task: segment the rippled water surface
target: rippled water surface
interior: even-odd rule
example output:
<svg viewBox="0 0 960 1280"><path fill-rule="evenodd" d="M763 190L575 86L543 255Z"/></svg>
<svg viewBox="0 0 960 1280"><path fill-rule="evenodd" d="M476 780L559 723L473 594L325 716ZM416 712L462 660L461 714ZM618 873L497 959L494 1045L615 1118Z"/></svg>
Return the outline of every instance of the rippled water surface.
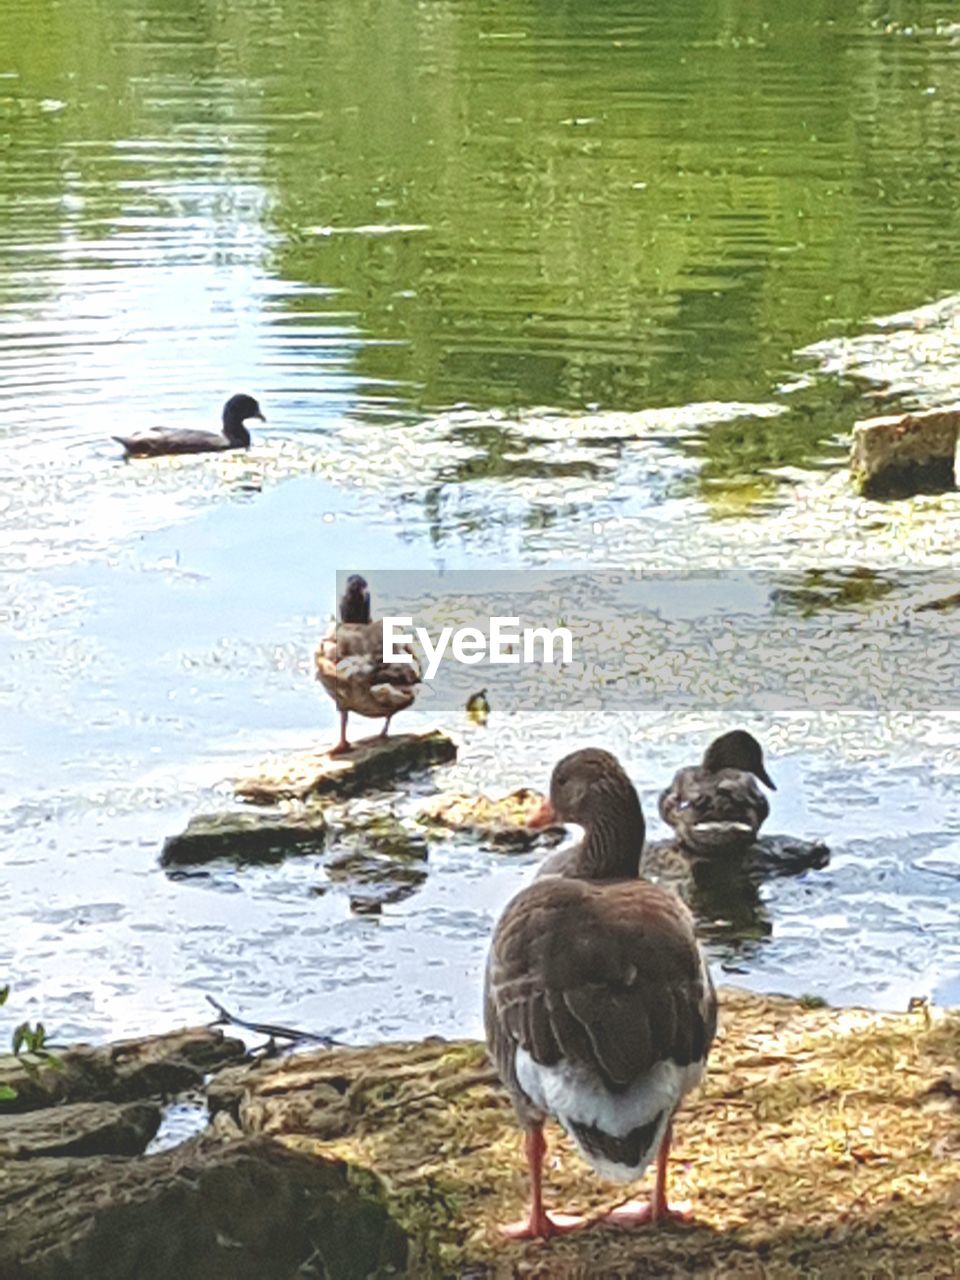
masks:
<svg viewBox="0 0 960 1280"><path fill-rule="evenodd" d="M18 1016L41 1017L60 1037L139 1031L205 1016L205 991L253 1016L342 1028L346 1037L477 1030L478 979L491 922L531 863L435 837L404 856L403 891L371 915L351 814L330 850L267 867L173 880L156 863L162 838L229 799L229 779L274 748L310 745L334 733L332 709L310 679L310 651L332 608L334 569L514 567L749 568L807 574L805 590L781 600L839 630L923 593L916 571L952 569L960 523L957 494L884 505L855 501L841 475L846 432L855 419L902 405L960 400L960 208L957 204L960 31L954 5L807 0L785 4L447 2L114 0L0 0L0 982L12 981ZM503 693L485 730L424 699L407 727L442 723L462 744L456 768L369 803L414 833L413 812L430 789L543 785L559 751L587 741L609 744L628 761L652 820L657 790L728 716L763 733L779 783L771 827L830 841L831 867L764 888L758 941L714 949L715 964L754 986L895 1006L915 994L960 999L960 738L955 667L946 665L942 706L917 706L881 692L872 707L785 708L734 694L726 712L681 696L638 705L612 692L582 717L566 708L525 713ZM249 452L124 465L110 436L159 423L215 426L221 402L237 389L259 395L268 417ZM924 624L950 637L956 612Z"/></svg>

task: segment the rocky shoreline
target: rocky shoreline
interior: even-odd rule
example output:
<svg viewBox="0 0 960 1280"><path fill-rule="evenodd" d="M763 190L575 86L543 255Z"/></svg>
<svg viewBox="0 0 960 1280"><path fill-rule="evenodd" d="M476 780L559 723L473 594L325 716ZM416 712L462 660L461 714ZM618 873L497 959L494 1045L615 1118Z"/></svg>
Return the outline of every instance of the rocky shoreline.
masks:
<svg viewBox="0 0 960 1280"><path fill-rule="evenodd" d="M951 1276L960 1275L960 1013L919 1008L903 1015L847 1010L728 989L723 992L721 1032L706 1083L678 1121L674 1197L692 1202L694 1223L658 1232L595 1229L547 1243L507 1244L498 1237L496 1222L518 1214L526 1193L518 1135L509 1107L478 1042L441 1040L255 1056L216 1027L63 1052L63 1070L35 1070L17 1059L0 1058L0 1079L18 1094L0 1107L0 1275L15 1280L251 1278L421 1276ZM553 1131L547 1174L548 1199L588 1211L617 1203L617 1190L598 1181ZM145 1155L165 1102L185 1090L203 1090L210 1113L205 1133L171 1149Z"/></svg>

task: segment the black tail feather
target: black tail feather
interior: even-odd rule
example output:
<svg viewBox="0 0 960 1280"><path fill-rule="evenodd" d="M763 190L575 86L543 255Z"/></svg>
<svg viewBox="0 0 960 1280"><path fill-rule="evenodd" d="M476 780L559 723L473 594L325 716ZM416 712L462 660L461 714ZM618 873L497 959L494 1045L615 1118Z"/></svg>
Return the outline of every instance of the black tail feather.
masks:
<svg viewBox="0 0 960 1280"><path fill-rule="evenodd" d="M635 1168L641 1164L651 1145L662 1122L664 1113L660 1112L649 1122L636 1128L621 1136L611 1135L596 1126L570 1122L570 1128L586 1152L627 1168Z"/></svg>

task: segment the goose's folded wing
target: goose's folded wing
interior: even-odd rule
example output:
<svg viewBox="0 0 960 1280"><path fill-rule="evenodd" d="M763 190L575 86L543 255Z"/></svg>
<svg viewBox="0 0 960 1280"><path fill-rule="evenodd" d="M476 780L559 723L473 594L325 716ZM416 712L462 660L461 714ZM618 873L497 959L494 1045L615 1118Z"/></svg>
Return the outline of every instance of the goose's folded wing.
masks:
<svg viewBox="0 0 960 1280"><path fill-rule="evenodd" d="M715 997L696 943L690 914L674 896L642 881L603 886L581 881L556 879L536 882L510 904L495 933L488 973L487 1018L497 1056L497 1038L527 1052L535 1062L549 1066L563 1060L594 1072L612 1089L624 1088L666 1057L682 1066L703 1058L715 1031Z"/></svg>

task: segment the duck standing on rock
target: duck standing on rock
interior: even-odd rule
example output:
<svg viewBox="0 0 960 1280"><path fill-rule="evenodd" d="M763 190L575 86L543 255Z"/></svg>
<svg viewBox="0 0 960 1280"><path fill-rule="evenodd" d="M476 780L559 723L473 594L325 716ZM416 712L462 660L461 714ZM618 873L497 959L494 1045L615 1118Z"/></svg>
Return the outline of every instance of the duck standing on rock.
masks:
<svg viewBox="0 0 960 1280"><path fill-rule="evenodd" d="M126 457L151 457L176 454L215 452L246 448L251 444L251 437L244 423L251 418L266 421L257 400L247 394L238 394L231 397L222 408L222 433L158 427L147 432L131 436L117 436L111 437L125 447Z"/></svg>
<svg viewBox="0 0 960 1280"><path fill-rule="evenodd" d="M769 803L758 785L758 779L773 791L777 789L765 769L761 744L748 732L739 728L719 736L708 746L700 765L679 770L659 798L659 812L664 821L675 830L680 844L691 853L706 855L744 850L752 845L769 813Z"/></svg>
<svg viewBox="0 0 960 1280"><path fill-rule="evenodd" d="M352 750L345 734L349 712L385 721L380 737L386 737L393 714L413 704L421 678L420 668L409 646L405 647L410 656L410 663L385 663L383 659L383 623L371 620L371 602L368 584L362 576L356 574L349 577L339 606L340 622L333 625L316 650L315 659L316 676L337 706L341 720L340 740L329 754L338 755Z"/></svg>
<svg viewBox="0 0 960 1280"><path fill-rule="evenodd" d="M588 748L567 756L553 769L549 798L529 824L538 827L564 820L582 825L586 835L557 874L542 874L509 903L495 929L486 969L484 1008L487 1042L494 1064L511 1097L524 1135L532 1189L528 1219L502 1229L513 1238L547 1237L588 1223L581 1217L547 1214L542 1203L543 1123L549 1115L557 1119L587 1162L602 1176L621 1183L636 1180L656 1154L658 1175L650 1205L624 1204L605 1217L622 1225L640 1225L686 1215L667 1205L666 1180L673 1117L683 1097L701 1080L716 1029L717 1001L707 965L696 940L692 916L674 895L637 877L646 828L636 790L613 754Z"/></svg>

